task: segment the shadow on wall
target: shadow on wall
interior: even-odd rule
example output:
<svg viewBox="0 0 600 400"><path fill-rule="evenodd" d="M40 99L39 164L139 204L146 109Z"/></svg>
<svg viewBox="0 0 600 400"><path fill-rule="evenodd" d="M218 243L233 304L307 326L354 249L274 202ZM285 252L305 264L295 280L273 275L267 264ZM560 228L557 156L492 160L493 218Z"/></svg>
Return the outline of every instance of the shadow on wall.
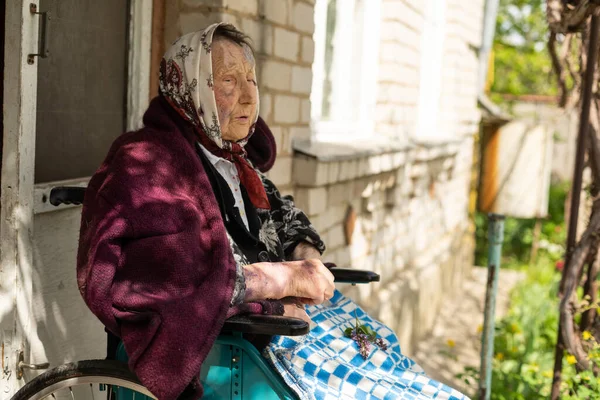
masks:
<svg viewBox="0 0 600 400"><path fill-rule="evenodd" d="M76 272L76 256L78 244L81 208L77 207L35 215L33 286L33 307L34 330L29 335L32 361L38 363L47 361L54 367L65 362L86 359L104 358L106 354L106 336L103 325L91 312L84 302L77 287ZM35 374L29 371L28 375Z"/></svg>

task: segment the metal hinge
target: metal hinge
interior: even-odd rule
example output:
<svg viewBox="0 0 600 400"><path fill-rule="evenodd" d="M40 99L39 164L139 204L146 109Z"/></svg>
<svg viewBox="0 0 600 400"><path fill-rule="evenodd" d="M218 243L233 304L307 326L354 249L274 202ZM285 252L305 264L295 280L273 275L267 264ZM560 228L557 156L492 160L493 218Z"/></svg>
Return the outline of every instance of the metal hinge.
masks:
<svg viewBox="0 0 600 400"><path fill-rule="evenodd" d="M26 369L35 370L39 370L48 369L50 364L48 362L37 364L29 364L24 362L24 352L19 350L17 360L17 379L22 379L24 371L22 370Z"/></svg>
<svg viewBox="0 0 600 400"><path fill-rule="evenodd" d="M39 15L41 19L40 24L38 51L37 53L28 54L27 60L28 64L34 64L35 60L35 57L39 57L44 58L48 57L49 51L47 45L47 39L49 27L49 20L51 19L50 12L39 12L36 4L31 2L30 7L30 13L33 15Z"/></svg>

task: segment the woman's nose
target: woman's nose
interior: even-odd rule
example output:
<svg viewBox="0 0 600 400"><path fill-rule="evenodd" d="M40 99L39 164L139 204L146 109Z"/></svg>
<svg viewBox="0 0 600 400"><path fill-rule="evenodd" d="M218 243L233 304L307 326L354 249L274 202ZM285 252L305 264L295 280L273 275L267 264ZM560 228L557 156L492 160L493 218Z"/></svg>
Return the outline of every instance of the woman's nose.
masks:
<svg viewBox="0 0 600 400"><path fill-rule="evenodd" d="M257 102L258 90L256 86L253 82L249 81L245 81L242 85L240 99L240 103L245 104L254 104Z"/></svg>

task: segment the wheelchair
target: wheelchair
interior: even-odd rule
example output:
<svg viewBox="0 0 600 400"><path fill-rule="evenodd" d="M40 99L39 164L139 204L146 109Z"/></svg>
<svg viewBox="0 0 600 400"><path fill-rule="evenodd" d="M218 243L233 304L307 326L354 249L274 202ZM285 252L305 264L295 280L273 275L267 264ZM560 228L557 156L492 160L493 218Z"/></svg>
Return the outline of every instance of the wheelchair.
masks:
<svg viewBox="0 0 600 400"><path fill-rule="evenodd" d="M253 344L244 338L245 335L296 336L308 334L310 326L303 320L288 317L265 315L239 315L226 320L221 332L203 364L200 375L200 380L204 388L203 399L229 399L234 400L257 399L265 400L278 399L297 399L296 395L272 369ZM42 374L33 379L24 386L13 396L12 400L35 400L48 398L59 399L103 399L112 400L157 399L154 395L142 385L133 372L128 369L127 358L122 342L116 345L116 359L94 360L86 360L64 364ZM338 268L331 268L336 283L363 284L380 281L379 275L370 271ZM83 202L85 187L56 187L51 190L49 201L52 205L71 204L79 205Z"/></svg>

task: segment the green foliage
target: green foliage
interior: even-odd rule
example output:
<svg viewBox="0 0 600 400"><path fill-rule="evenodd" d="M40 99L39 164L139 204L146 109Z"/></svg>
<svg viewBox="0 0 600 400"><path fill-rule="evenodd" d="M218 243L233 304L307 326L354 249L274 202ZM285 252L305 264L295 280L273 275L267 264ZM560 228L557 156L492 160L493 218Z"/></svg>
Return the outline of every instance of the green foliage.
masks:
<svg viewBox="0 0 600 400"><path fill-rule="evenodd" d="M566 230L564 226L564 205L569 184L551 187L548 219L543 222L540 238L547 243L541 248L536 261L528 263L534 222L530 220L507 219L505 226L505 241L503 247L503 266L526 270L526 279L512 290L510 309L505 317L496 322L491 399L496 400L523 399L532 400L549 398L551 389L555 348L558 325L558 289L560 274L556 267L556 263L562 255L562 246L565 242ZM591 370L576 371L574 355L565 354L563 361L563 381L561 387L561 399L600 399L600 381ZM583 336L590 361L600 369L600 346L590 332L585 332ZM465 381L471 388L471 393L476 393L479 376L479 367L470 366L457 376ZM485 216L477 215L477 251L482 253L487 241L486 235L487 229ZM582 306L577 311L576 319L580 317L580 313L591 307L598 307L598 304L587 304L578 291Z"/></svg>
<svg viewBox="0 0 600 400"><path fill-rule="evenodd" d="M554 264L547 255L543 255L527 271L527 278L515 287L511 295L511 308L506 316L496 323L492 377L492 400L524 399L547 399L550 393L555 345L558 320L558 303L557 292L560 275L554 268ZM475 394L478 380L478 368L468 367L459 377L467 381Z"/></svg>
<svg viewBox="0 0 600 400"><path fill-rule="evenodd" d="M492 377L493 392L492 399L520 398L525 399L548 399L551 382L558 318L558 307L557 290L560 276L555 270L553 262L543 255L530 269L526 281L517 286L511 297L511 308L507 316L497 324L495 340L495 356Z"/></svg>
<svg viewBox="0 0 600 400"><path fill-rule="evenodd" d="M548 37L548 28L545 15L545 2L541 0L500 0L493 47L494 53L494 82L491 89L492 92L517 95L530 94L556 95L557 91L556 80L552 70L551 60L546 45Z"/></svg>
<svg viewBox="0 0 600 400"><path fill-rule="evenodd" d="M561 399L573 400L586 399L591 399L596 400L600 399L600 379L594 375L593 370L577 371L575 367L575 357L571 355L567 355L563 364L563 381L561 385ZM600 368L600 345L592 335L588 332L584 332L584 341L588 349L588 356L590 361L596 369Z"/></svg>

